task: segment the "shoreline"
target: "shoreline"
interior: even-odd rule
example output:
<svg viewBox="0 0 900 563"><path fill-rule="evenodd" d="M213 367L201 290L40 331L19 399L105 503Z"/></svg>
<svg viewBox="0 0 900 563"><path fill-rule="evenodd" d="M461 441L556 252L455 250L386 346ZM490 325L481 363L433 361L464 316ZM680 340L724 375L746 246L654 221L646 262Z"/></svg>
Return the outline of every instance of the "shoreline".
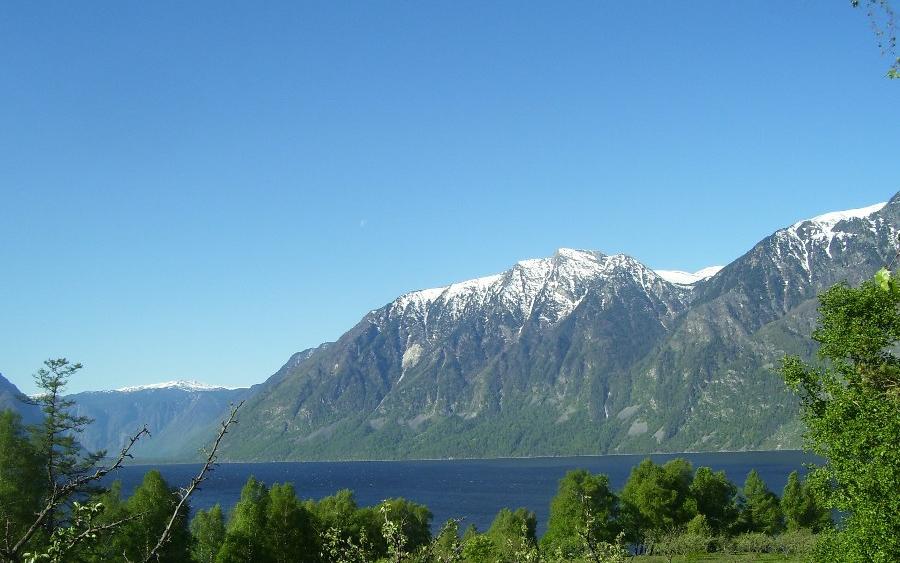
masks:
<svg viewBox="0 0 900 563"><path fill-rule="evenodd" d="M613 457L638 456L667 456L717 454L744 454L782 452L797 452L815 456L815 454L802 449L786 448L784 449L732 450L668 452L660 451L644 453L619 453L597 454L512 456L480 457L407 458L360 459L304 460L290 460L218 461L216 465L263 464L322 463L387 463L410 462L443 462L466 461L506 461ZM139 460L127 465L127 467L148 466L201 465L203 461L163 461Z"/></svg>

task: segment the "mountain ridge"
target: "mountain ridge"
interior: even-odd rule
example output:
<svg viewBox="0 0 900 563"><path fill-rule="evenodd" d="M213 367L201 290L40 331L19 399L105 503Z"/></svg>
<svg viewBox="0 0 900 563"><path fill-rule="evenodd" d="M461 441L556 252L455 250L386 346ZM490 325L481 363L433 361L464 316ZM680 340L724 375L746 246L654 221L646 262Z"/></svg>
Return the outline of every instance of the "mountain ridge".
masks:
<svg viewBox="0 0 900 563"><path fill-rule="evenodd" d="M769 234L731 263L690 272L652 269L629 255L561 247L550 257L520 260L503 272L404 294L367 314L338 340L293 354L275 374L250 388L228 389L183 380L71 395L81 413L99 420L83 437L89 449L117 449L124 435L146 422L156 427L154 444L136 453L146 459L187 460L196 456L231 403L245 399L241 424L223 445L223 459L242 460L441 458L727 450L798 447L801 429L796 418L797 406L774 370L786 352L811 357L816 350L808 336L815 325L817 293L837 282L859 283L895 255L900 221L900 192L887 202L803 219Z"/></svg>
<svg viewBox="0 0 900 563"><path fill-rule="evenodd" d="M688 286L669 282L630 255L561 249L548 258L519 261L503 273L408 293L369 313L330 347L301 361L265 391L250 398L242 416L245 422L223 451L236 459L324 459L466 455L544 455L683 449L740 449L768 444L784 447L799 445L794 404L773 370L774 362L786 352L812 353L807 336L816 310L809 305L819 291L841 279L858 282L864 269L877 269L894 252L900 204L896 195L885 205L822 215L779 229L715 274Z"/></svg>

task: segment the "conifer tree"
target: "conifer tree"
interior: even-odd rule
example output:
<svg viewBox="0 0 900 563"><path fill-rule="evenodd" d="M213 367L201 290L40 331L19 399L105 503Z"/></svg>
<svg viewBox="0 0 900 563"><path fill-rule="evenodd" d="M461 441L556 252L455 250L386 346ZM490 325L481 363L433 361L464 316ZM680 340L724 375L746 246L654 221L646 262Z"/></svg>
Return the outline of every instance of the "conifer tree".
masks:
<svg viewBox="0 0 900 563"><path fill-rule="evenodd" d="M5 545L10 545L23 535L34 518L34 514L39 512L45 484L43 480L34 478L42 473L42 461L27 438L19 415L11 410L0 411L0 541Z"/></svg>
<svg viewBox="0 0 900 563"><path fill-rule="evenodd" d="M74 401L65 397L64 392L70 378L83 367L80 363L71 363L65 358L45 360L44 365L34 376L35 384L43 392L33 399L40 408L44 416L42 422L29 427L35 449L42 460L42 471L45 489L49 495L54 495L64 483L87 474L105 455L104 451L89 453L84 451L76 438L92 420L88 417L73 415ZM59 522L57 512L54 507L44 522L46 533L51 534Z"/></svg>
<svg viewBox="0 0 900 563"><path fill-rule="evenodd" d="M749 472L742 490L742 496L743 504L741 508L738 525L741 530L749 532L759 532L773 535L783 530L783 516L777 495L770 491L756 470L754 469Z"/></svg>

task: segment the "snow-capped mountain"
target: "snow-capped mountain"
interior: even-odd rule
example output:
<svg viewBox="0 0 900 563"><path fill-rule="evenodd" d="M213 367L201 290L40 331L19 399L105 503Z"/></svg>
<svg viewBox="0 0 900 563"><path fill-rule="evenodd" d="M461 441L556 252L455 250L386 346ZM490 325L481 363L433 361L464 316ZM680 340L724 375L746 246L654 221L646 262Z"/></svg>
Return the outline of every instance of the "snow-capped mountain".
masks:
<svg viewBox="0 0 900 563"><path fill-rule="evenodd" d="M159 383L135 386L123 387L110 392L130 393L139 391L165 389L175 389L188 392L199 392L225 390L233 390L237 388L210 385L193 380L174 380Z"/></svg>
<svg viewBox="0 0 900 563"><path fill-rule="evenodd" d="M249 389L231 389L213 386L193 381L180 380L147 385L126 387L116 390L75 393L67 397L75 402L74 411L79 415L87 416L94 420L79 436L79 440L88 451L106 450L111 453L118 452L129 437L146 424L152 436L142 438L132 453L144 459L175 459L186 451L195 450L207 440L206 427L217 422L230 405L248 396Z"/></svg>
<svg viewBox="0 0 900 563"><path fill-rule="evenodd" d="M692 273L679 270L656 270L655 272L661 277L667 281L674 284L688 286L692 286L713 276L721 270L724 266L710 266Z"/></svg>
<svg viewBox="0 0 900 563"><path fill-rule="evenodd" d="M773 369L784 352L810 354L817 293L841 279L856 284L893 258L900 219L900 196L889 203L806 219L773 233L728 266L706 268L694 273L666 270L654 271L630 256L564 248L547 258L524 260L498 274L406 294L370 313L337 341L284 368L248 401L240 425L225 447L226 454L238 459L280 459L565 454L635 451L797 446L796 406Z"/></svg>

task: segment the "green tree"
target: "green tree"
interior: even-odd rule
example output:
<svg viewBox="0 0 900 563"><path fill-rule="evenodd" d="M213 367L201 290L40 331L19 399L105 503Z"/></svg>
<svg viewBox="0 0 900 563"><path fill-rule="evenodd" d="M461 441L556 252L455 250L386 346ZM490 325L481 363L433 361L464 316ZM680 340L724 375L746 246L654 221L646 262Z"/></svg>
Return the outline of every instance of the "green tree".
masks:
<svg viewBox="0 0 900 563"><path fill-rule="evenodd" d="M41 423L29 427L34 446L42 460L45 489L48 495L53 494L67 482L85 475L95 467L98 461L104 457L105 452L86 453L76 438L93 419L72 414L74 401L65 397L64 392L70 378L83 367L80 363L71 363L65 358L45 360L44 365L34 376L35 383L42 392L33 400L40 408L44 416ZM59 523L59 515L53 505L44 521L44 527L49 535Z"/></svg>
<svg viewBox="0 0 900 563"><path fill-rule="evenodd" d="M801 481L796 470L789 474L788 481L783 491L781 499L781 507L784 515L787 531L794 531L802 529L808 529L814 532L818 532L829 527L831 523L830 511L824 506L817 492L809 485L808 481Z"/></svg>
<svg viewBox="0 0 900 563"><path fill-rule="evenodd" d="M452 518L445 522L437 536L432 543L430 551L431 560L437 563L454 563L461 560L462 544L459 535L459 520Z"/></svg>
<svg viewBox="0 0 900 563"><path fill-rule="evenodd" d="M359 545L364 537L367 550L372 547L371 542L380 541L383 520L378 512L371 508L358 508L353 492L348 489L342 489L335 494L324 498L318 501L307 501L304 505L313 516L318 530L322 533L329 530L334 530L341 541L345 542L352 542ZM384 554L385 545L382 541L380 554Z"/></svg>
<svg viewBox="0 0 900 563"><path fill-rule="evenodd" d="M268 490L269 500L266 507L266 541L274 562L279 563L314 561L320 547L313 525L312 516L296 496L293 485L276 483Z"/></svg>
<svg viewBox="0 0 900 563"><path fill-rule="evenodd" d="M738 521L738 527L741 531L750 532L758 532L773 535L784 529L783 516L777 495L770 491L755 469L749 472L742 490L742 503L740 515Z"/></svg>
<svg viewBox="0 0 900 563"><path fill-rule="evenodd" d="M411 552L429 544L431 540L430 526L432 517L432 513L423 505L411 502L402 498L386 499L375 508L376 513L383 514L385 518L398 527L397 533L404 539L404 550ZM375 541L375 544L381 554L382 541ZM388 546L384 544L384 553L387 554ZM381 540L385 539L382 533Z"/></svg>
<svg viewBox="0 0 900 563"><path fill-rule="evenodd" d="M800 397L802 419L808 430L805 436L807 448L826 459L825 465L811 473L809 479L823 495L827 507L840 510L845 515L840 528L820 543L819 559L839 561L899 561L900 556L900 443L900 360L896 353L900 332L900 284L887 270L881 270L875 278L853 288L845 284L836 285L820 296L819 323L812 336L820 344L819 353L824 367L807 366L797 357L785 357L782 372L787 383Z"/></svg>
<svg viewBox="0 0 900 563"><path fill-rule="evenodd" d="M267 487L251 475L242 489L240 499L233 509L227 527L225 539L216 559L217 563L235 563L249 561L268 563L272 561L272 555L266 540L267 516L269 496Z"/></svg>
<svg viewBox="0 0 900 563"><path fill-rule="evenodd" d="M633 468L621 494L623 509L627 514L630 535L634 539L639 539L641 535L651 530L661 530L684 525L697 513L696 504L691 494L691 486L693 479L693 471L689 462L681 458L676 458L660 466L648 458Z"/></svg>
<svg viewBox="0 0 900 563"><path fill-rule="evenodd" d="M514 511L504 507L497 514L486 534L493 542L498 552L504 560L512 560L516 554L531 546L536 545L536 531L537 519L535 513L524 508L519 508Z"/></svg>
<svg viewBox="0 0 900 563"><path fill-rule="evenodd" d="M560 480L557 493L551 502L547 531L541 539L541 549L547 552L561 551L565 557L574 557L582 554L586 551L585 539L595 542L602 541L610 542L614 540L618 531L617 515L618 511L618 499L609 488L608 476L600 474L593 475L584 470L574 470L569 472Z"/></svg>
<svg viewBox="0 0 900 563"><path fill-rule="evenodd" d="M34 477L41 474L42 461L27 438L19 415L11 410L0 411L0 531L1 541L6 545L10 545L23 536L34 519L34 514L39 512L44 492L44 482Z"/></svg>
<svg viewBox="0 0 900 563"><path fill-rule="evenodd" d="M226 532L223 513L220 505L217 504L207 511L199 510L190 523L190 530L193 540L191 550L192 560L198 563L214 563L224 541Z"/></svg>
<svg viewBox="0 0 900 563"><path fill-rule="evenodd" d="M463 538L462 555L464 560L468 563L497 563L500 559L495 545L491 538L484 534L473 533Z"/></svg>
<svg viewBox="0 0 900 563"><path fill-rule="evenodd" d="M177 491L169 486L157 470L151 470L146 473L142 482L125 503L126 510L133 519L123 525L116 535L123 538L123 552L129 561L144 561L156 544L166 527L178 503ZM157 560L161 562L181 562L189 559L190 537L187 516L187 507L183 507L176 520L169 540L158 554Z"/></svg>
<svg viewBox="0 0 900 563"><path fill-rule="evenodd" d="M694 502L698 515L703 515L713 534L719 534L727 531L734 523L737 517L737 507L735 501L737 487L727 479L724 471L713 472L709 467L701 467L697 469L690 487L690 495Z"/></svg>
<svg viewBox="0 0 900 563"><path fill-rule="evenodd" d="M121 525L109 531L103 541L95 542L80 547L76 550L79 557L85 560L98 563L120 559L128 548L130 537L126 526ZM96 493L91 497L91 502L101 506L102 510L97 519L100 526L109 526L119 522L126 524L132 516L127 507L127 502L123 500L121 491L122 485L120 481L115 481L107 490Z"/></svg>

